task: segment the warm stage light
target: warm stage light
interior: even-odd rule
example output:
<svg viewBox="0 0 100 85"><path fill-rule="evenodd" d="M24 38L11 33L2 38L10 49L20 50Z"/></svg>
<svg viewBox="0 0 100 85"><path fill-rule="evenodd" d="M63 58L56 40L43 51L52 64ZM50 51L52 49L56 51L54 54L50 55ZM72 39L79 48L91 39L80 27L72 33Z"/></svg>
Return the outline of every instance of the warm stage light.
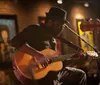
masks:
<svg viewBox="0 0 100 85"><path fill-rule="evenodd" d="M78 13L76 13L75 18L78 19L83 19L84 18L82 14Z"/></svg>
<svg viewBox="0 0 100 85"><path fill-rule="evenodd" d="M62 4L62 0L57 0L58 5L59 4Z"/></svg>
<svg viewBox="0 0 100 85"><path fill-rule="evenodd" d="M89 3L85 2L87 3L84 3L84 5L85 7L89 7Z"/></svg>

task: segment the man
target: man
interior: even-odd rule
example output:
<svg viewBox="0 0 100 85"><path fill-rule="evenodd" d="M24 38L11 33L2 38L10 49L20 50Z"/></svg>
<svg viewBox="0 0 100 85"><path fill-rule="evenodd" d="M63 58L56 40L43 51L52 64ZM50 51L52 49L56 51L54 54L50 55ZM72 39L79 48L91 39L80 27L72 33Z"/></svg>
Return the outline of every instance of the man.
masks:
<svg viewBox="0 0 100 85"><path fill-rule="evenodd" d="M51 49L55 51L57 50L56 45L56 41L55 37L59 36L62 32L64 28L63 26L66 20L66 11L60 8L56 7L52 7L46 15L45 24L35 25L31 25L26 28L11 40L13 41L11 42L14 47L18 50L25 53L29 54L35 57L36 63L41 64L45 69L49 64L50 66L50 61L49 57L48 57L42 53L41 52L42 50L50 48ZM35 83L35 84L44 85L49 85L47 84L52 85L86 85L86 76L85 72L82 71L82 70L74 68L69 67L65 67L65 68L60 70L56 72L54 71L53 73L52 71L48 72L46 76L42 78L37 80L37 83L33 82L33 84L32 85ZM24 84L28 85L25 83L24 83ZM51 56L53 55L48 55ZM60 66L55 66L58 67ZM49 51L48 53L50 53Z"/></svg>

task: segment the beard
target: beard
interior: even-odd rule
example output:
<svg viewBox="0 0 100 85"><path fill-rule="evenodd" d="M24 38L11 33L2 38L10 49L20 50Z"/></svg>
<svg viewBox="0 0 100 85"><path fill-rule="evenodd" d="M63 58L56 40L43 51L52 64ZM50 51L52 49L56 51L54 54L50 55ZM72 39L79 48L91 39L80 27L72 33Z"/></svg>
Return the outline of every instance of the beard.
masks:
<svg viewBox="0 0 100 85"><path fill-rule="evenodd" d="M62 33L64 29L64 27L62 26L57 27L59 26L55 27L52 29L52 32L53 36L60 36Z"/></svg>

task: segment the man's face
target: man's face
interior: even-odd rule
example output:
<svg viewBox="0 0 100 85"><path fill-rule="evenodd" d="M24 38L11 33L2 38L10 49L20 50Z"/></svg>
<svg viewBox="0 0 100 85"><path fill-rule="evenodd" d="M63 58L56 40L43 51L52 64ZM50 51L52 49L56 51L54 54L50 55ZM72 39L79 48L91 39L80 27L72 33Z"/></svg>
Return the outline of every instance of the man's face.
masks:
<svg viewBox="0 0 100 85"><path fill-rule="evenodd" d="M50 29L51 29L54 36L55 36L59 35L62 31L63 30L62 25L63 27L64 21L62 20L52 20L51 24L52 24Z"/></svg>

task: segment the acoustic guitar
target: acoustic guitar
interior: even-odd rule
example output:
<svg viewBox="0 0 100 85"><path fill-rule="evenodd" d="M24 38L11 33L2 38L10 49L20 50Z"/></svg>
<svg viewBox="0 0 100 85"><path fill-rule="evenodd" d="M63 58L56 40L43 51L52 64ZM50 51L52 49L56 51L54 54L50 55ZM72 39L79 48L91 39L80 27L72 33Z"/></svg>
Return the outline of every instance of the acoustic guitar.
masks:
<svg viewBox="0 0 100 85"><path fill-rule="evenodd" d="M43 54L51 60L51 63L46 67L42 67L42 65L38 64L37 63L37 62L34 56L32 56L29 54L19 51L16 52L14 58L13 64L14 70L15 75L20 82L23 83L28 83L30 80L30 83L33 78L37 80L42 78L46 76L47 75L49 71L58 71L62 69L63 68L63 64L62 61L67 60L71 60L74 56L75 58L75 54L70 54L58 56L56 52L54 50L47 48L49 49L45 49L40 52ZM91 54L91 52L89 52L89 55L96 56L97 58L97 54L95 55L96 54ZM53 55L51 58L50 55ZM92 53L94 53L93 51Z"/></svg>

